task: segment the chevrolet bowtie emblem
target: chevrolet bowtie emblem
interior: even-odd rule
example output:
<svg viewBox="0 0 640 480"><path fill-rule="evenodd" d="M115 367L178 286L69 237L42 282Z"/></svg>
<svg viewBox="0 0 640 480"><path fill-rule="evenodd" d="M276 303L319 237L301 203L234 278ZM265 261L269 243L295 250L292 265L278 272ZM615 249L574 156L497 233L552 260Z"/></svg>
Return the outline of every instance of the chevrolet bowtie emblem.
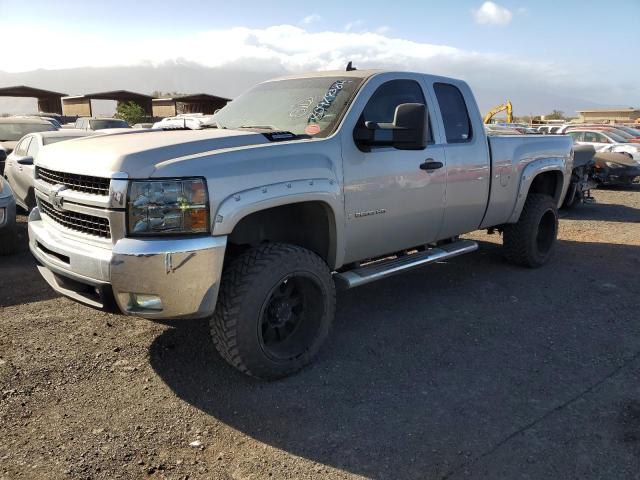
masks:
<svg viewBox="0 0 640 480"><path fill-rule="evenodd" d="M68 187L61 185L55 185L49 193L49 202L55 210L62 211L63 209L63 197L59 194Z"/></svg>

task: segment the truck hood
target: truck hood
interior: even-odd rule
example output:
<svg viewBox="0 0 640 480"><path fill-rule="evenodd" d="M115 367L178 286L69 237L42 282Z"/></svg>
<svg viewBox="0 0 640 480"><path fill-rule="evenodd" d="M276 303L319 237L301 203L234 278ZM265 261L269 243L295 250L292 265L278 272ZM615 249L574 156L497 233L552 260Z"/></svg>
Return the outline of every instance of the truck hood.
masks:
<svg viewBox="0 0 640 480"><path fill-rule="evenodd" d="M243 147L271 143L263 134L245 130L208 129L206 130L183 130L173 131L149 130L84 137L50 145L40 151L36 163L39 166L57 171L103 177L109 177L118 172L124 172L131 178L148 178L152 176L158 164L166 161L192 157L211 152L232 150Z"/></svg>

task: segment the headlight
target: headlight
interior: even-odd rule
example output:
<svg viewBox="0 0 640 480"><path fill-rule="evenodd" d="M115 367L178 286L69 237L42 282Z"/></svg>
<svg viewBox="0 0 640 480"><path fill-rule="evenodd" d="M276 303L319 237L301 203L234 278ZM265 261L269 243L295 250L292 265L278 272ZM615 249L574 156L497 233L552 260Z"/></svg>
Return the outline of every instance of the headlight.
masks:
<svg viewBox="0 0 640 480"><path fill-rule="evenodd" d="M615 169L622 168L625 166L617 163L607 161L603 162L610 168Z"/></svg>
<svg viewBox="0 0 640 480"><path fill-rule="evenodd" d="M194 178L193 179L132 181L129 187L127 209L127 216L128 232L130 236L135 236L167 234L182 234L205 233L209 231L209 211L208 196L205 179Z"/></svg>

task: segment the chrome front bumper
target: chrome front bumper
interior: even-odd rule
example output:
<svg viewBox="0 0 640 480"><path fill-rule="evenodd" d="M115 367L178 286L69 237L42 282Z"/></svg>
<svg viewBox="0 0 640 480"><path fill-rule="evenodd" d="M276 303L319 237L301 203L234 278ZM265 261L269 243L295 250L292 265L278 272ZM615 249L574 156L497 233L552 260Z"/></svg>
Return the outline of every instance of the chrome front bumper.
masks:
<svg viewBox="0 0 640 480"><path fill-rule="evenodd" d="M45 224L37 208L30 213L28 226L30 250L41 265L39 269L47 282L58 292L80 302L97 308L120 311L125 314L155 319L200 317L210 315L215 309L226 245L226 236L211 237L155 239L136 239L126 238L118 240L111 249L92 245ZM157 302L148 307L136 299L144 297L158 298Z"/></svg>

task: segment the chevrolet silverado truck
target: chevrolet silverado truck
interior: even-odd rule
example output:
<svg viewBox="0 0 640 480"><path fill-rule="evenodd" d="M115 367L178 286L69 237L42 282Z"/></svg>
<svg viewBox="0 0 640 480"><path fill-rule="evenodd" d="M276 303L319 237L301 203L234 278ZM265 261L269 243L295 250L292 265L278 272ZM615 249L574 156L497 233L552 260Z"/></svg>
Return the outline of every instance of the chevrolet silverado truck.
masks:
<svg viewBox="0 0 640 480"><path fill-rule="evenodd" d="M76 139L43 148L36 162L35 191L37 206L29 216L30 248L45 279L56 291L89 306L152 319L209 317L213 343L223 358L243 373L264 379L282 378L308 365L327 337L335 312L335 288L353 288L407 270L476 250L478 244L458 236L479 229L502 233L506 258L518 264L535 268L549 261L557 235L558 213L571 177L573 153L569 136L487 136L472 92L464 81L418 73L350 70L291 76L261 83L219 110L201 130L137 131Z"/></svg>

